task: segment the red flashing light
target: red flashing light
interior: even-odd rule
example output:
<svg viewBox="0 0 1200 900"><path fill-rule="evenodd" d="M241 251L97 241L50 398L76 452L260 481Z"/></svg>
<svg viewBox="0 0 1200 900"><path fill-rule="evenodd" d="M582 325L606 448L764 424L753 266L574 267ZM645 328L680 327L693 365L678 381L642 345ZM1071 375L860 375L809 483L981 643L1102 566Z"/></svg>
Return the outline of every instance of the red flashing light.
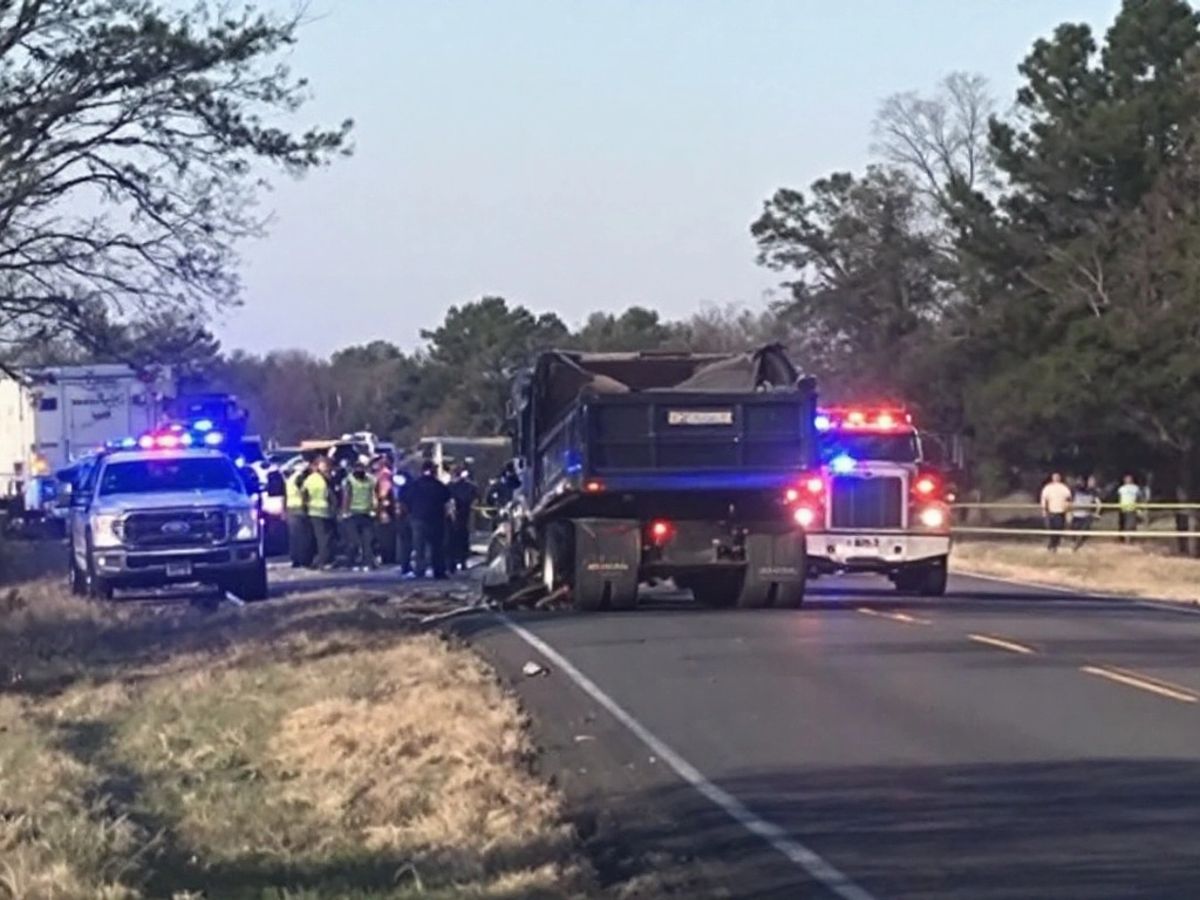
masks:
<svg viewBox="0 0 1200 900"><path fill-rule="evenodd" d="M933 495L937 488L937 484L935 480L928 476L922 476L915 482L914 489L920 495L926 497Z"/></svg>
<svg viewBox="0 0 1200 900"><path fill-rule="evenodd" d="M657 544L663 543L670 539L674 532L673 526L669 521L660 519L651 522L648 529L649 535L653 542Z"/></svg>
<svg viewBox="0 0 1200 900"><path fill-rule="evenodd" d="M810 494L817 495L821 494L824 489L824 480L816 475L807 479L805 483L805 487Z"/></svg>
<svg viewBox="0 0 1200 900"><path fill-rule="evenodd" d="M816 522L817 518L816 511L810 507L806 506L798 506L793 513L794 522L801 528L809 528Z"/></svg>
<svg viewBox="0 0 1200 900"><path fill-rule="evenodd" d="M819 416L826 424L822 429L837 428L889 431L912 427L912 416L902 409L884 407L868 409L848 409L833 408L819 410Z"/></svg>
<svg viewBox="0 0 1200 900"><path fill-rule="evenodd" d="M797 502L800 497L800 491L795 488L789 488L786 492L785 497L788 504Z"/></svg>
<svg viewBox="0 0 1200 900"><path fill-rule="evenodd" d="M174 449L178 447L180 443L179 439L175 434L160 435L156 440L156 444L159 448L168 449Z"/></svg>

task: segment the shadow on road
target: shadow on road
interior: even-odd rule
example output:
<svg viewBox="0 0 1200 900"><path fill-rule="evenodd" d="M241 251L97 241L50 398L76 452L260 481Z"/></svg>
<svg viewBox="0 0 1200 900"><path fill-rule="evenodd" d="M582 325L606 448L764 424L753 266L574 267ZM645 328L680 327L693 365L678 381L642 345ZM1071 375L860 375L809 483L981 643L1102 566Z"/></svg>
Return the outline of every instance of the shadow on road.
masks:
<svg viewBox="0 0 1200 900"><path fill-rule="evenodd" d="M1200 870L1200 847L1194 839L1200 815L1200 763L1150 759L931 767L897 767L751 772L718 782L754 812L825 858L877 897L1029 898L1033 897L1194 898ZM775 897L824 896L802 871L690 787L677 782L672 786L611 800L602 821L585 815L580 823L598 867L608 882L620 882L651 861L664 885L686 884L688 867L704 859L731 896Z"/></svg>

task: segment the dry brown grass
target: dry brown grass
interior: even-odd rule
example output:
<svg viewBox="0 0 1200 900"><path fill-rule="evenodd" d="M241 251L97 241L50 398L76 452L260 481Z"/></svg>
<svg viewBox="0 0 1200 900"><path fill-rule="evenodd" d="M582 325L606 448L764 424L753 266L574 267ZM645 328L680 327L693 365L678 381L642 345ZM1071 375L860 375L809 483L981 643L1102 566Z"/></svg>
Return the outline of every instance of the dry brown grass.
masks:
<svg viewBox="0 0 1200 900"><path fill-rule="evenodd" d="M496 898L561 897L591 893L591 872L576 854L575 835L564 822L558 796L529 772L533 749L521 711L477 656L432 634L420 633L376 597L280 602L212 613L182 605L94 605L65 596L56 585L25 586L0 605L0 898L276 897L281 898L483 897Z"/></svg>
<svg viewBox="0 0 1200 900"><path fill-rule="evenodd" d="M966 574L980 574L1082 590L1200 604L1200 560L1157 553L1145 548L1093 541L1074 553L1069 546L1052 555L1041 545L1011 541L969 541L956 543L951 556L951 570Z"/></svg>

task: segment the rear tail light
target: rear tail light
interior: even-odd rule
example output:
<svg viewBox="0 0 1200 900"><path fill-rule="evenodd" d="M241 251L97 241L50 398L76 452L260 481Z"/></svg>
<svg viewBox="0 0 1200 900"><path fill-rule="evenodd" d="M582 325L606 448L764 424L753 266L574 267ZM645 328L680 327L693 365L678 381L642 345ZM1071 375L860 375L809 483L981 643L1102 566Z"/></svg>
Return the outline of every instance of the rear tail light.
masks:
<svg viewBox="0 0 1200 900"><path fill-rule="evenodd" d="M603 491L604 487L603 483L597 480L589 480L584 485L584 491L588 493L599 493Z"/></svg>
<svg viewBox="0 0 1200 900"><path fill-rule="evenodd" d="M936 495L938 488L938 483L932 476L926 475L921 475L915 481L913 487L914 492L921 498L931 498Z"/></svg>

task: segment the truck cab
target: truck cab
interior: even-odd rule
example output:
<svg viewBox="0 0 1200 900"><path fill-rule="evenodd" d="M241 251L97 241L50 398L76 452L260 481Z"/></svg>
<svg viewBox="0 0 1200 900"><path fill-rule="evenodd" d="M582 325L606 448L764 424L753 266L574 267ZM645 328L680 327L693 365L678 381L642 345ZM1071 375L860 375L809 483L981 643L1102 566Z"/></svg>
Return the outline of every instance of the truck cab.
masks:
<svg viewBox="0 0 1200 900"><path fill-rule="evenodd" d="M926 461L921 435L908 411L897 408L820 408L814 420L819 436L821 470L807 487L820 501L815 524L807 534L807 555L810 575L856 572L876 573L888 577L900 592L934 596L946 593L950 518L944 477Z"/></svg>
<svg viewBox="0 0 1200 900"><path fill-rule="evenodd" d="M70 581L73 592L110 600L117 589L157 587L183 583L210 584L250 602L267 598L267 576L260 516L241 474L226 453L214 449L156 448L103 452L74 472L68 530Z"/></svg>

